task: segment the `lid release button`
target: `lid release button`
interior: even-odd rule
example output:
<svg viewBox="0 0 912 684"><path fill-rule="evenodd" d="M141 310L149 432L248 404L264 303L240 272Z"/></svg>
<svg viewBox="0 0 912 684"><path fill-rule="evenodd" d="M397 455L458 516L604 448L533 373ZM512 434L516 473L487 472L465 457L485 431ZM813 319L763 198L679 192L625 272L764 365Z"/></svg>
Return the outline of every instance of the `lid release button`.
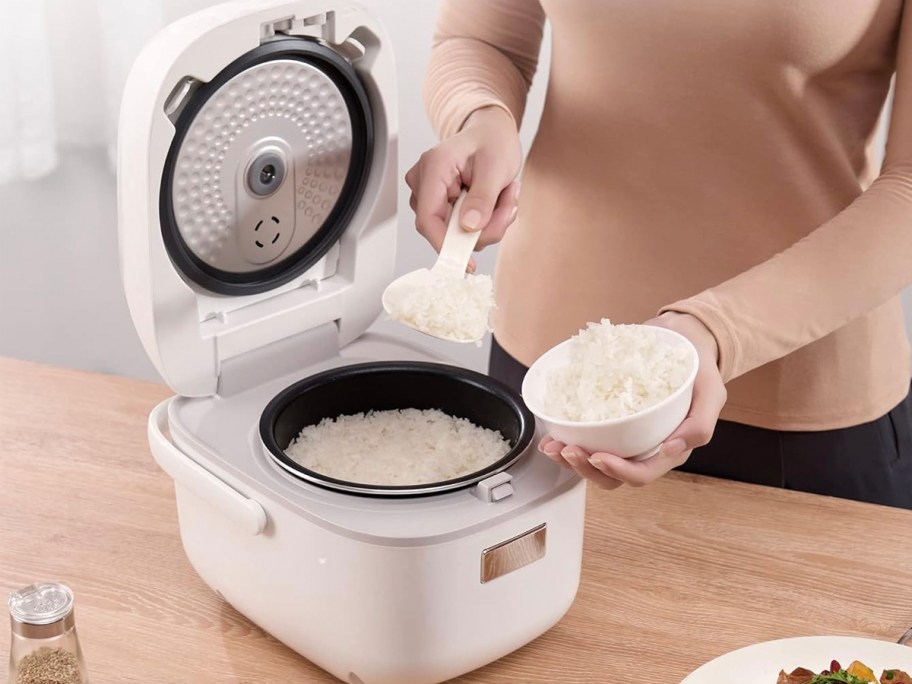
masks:
<svg viewBox="0 0 912 684"><path fill-rule="evenodd" d="M487 503L493 503L504 499L510 496L515 492L511 483L512 477L509 473L501 472L483 480L476 484L472 491L475 496L480 500Z"/></svg>

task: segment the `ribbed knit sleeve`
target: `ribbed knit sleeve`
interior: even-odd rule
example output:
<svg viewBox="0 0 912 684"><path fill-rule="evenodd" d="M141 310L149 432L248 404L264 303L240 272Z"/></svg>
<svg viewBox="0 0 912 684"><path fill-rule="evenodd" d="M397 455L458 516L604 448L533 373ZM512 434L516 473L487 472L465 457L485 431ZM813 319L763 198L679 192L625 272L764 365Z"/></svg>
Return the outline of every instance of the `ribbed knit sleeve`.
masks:
<svg viewBox="0 0 912 684"><path fill-rule="evenodd" d="M458 132L470 114L478 109L489 106L499 106L510 114L518 126L522 119L528 91L537 67L545 18L538 0L444 0L440 10L424 86L425 105L434 129L440 138L444 139Z"/></svg>

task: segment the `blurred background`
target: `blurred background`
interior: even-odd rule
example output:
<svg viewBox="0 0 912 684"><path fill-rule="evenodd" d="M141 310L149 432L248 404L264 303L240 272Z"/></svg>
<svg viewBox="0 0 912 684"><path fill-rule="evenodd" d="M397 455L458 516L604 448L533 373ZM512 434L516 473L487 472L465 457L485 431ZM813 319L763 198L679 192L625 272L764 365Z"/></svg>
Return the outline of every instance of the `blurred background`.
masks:
<svg viewBox="0 0 912 684"><path fill-rule="evenodd" d="M0 355L151 380L159 380L133 330L121 288L118 257L113 152L120 95L129 67L144 42L162 26L197 9L218 3L211 0L0 0ZM422 109L421 86L439 0L361 0L386 25L397 57L400 124L400 176L435 139ZM435 254L415 232L406 185L401 181L400 197L398 273L431 264ZM541 110L549 58L547 33L522 132L527 149ZM436 343L422 336L422 343L433 344L456 361L481 371L486 367L488 344L482 347ZM417 339L417 334L381 319L375 329ZM488 248L479 258L479 272L492 272L497 248ZM905 293L907 319L912 321L912 291Z"/></svg>

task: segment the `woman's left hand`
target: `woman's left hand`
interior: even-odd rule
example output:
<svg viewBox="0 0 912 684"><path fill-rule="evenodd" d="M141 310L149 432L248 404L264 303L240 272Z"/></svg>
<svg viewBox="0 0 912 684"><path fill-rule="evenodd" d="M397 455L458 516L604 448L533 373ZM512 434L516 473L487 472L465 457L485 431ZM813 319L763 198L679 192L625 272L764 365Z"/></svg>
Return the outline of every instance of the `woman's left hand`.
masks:
<svg viewBox="0 0 912 684"><path fill-rule="evenodd" d="M692 402L688 415L678 428L663 443L658 454L644 461L639 462L602 452L590 454L578 446L564 444L546 435L538 448L550 458L605 489L613 489L623 484L642 487L684 463L694 448L707 444L711 439L720 413L727 399L727 393L718 368L718 348L714 336L699 319L688 314L665 313L645 324L668 328L685 336L695 345L699 355L699 367L694 385Z"/></svg>

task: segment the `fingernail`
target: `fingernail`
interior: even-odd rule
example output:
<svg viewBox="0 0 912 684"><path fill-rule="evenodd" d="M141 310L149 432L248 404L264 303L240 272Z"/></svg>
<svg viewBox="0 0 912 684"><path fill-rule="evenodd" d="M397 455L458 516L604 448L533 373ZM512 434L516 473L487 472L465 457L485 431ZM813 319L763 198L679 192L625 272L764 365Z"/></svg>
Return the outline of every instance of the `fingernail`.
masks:
<svg viewBox="0 0 912 684"><path fill-rule="evenodd" d="M544 446L543 453L544 453L550 456L557 456L561 451L555 447L551 444Z"/></svg>
<svg viewBox="0 0 912 684"><path fill-rule="evenodd" d="M686 449L686 444L683 438L677 438L664 445L663 449L664 454L668 457L674 458L682 454Z"/></svg>
<svg viewBox="0 0 912 684"><path fill-rule="evenodd" d="M605 469L605 465L603 461L597 458L591 457L588 462L594 467L602 471Z"/></svg>
<svg viewBox="0 0 912 684"><path fill-rule="evenodd" d="M558 453L550 453L546 451L541 452L550 460L557 463L563 462Z"/></svg>
<svg viewBox="0 0 912 684"><path fill-rule="evenodd" d="M582 460L579 454L574 450L568 447L560 452L561 456L566 460L575 466L580 465Z"/></svg>
<svg viewBox="0 0 912 684"><path fill-rule="evenodd" d="M514 221L518 213L518 207L514 207L511 213L509 220L510 222Z"/></svg>
<svg viewBox="0 0 912 684"><path fill-rule="evenodd" d="M514 197L517 201L520 195L520 191L523 184L519 181L517 181L515 185Z"/></svg>
<svg viewBox="0 0 912 684"><path fill-rule="evenodd" d="M476 230L481 220L481 215L479 211L474 209L471 209L465 213L462 219L462 223L463 227L473 230Z"/></svg>

